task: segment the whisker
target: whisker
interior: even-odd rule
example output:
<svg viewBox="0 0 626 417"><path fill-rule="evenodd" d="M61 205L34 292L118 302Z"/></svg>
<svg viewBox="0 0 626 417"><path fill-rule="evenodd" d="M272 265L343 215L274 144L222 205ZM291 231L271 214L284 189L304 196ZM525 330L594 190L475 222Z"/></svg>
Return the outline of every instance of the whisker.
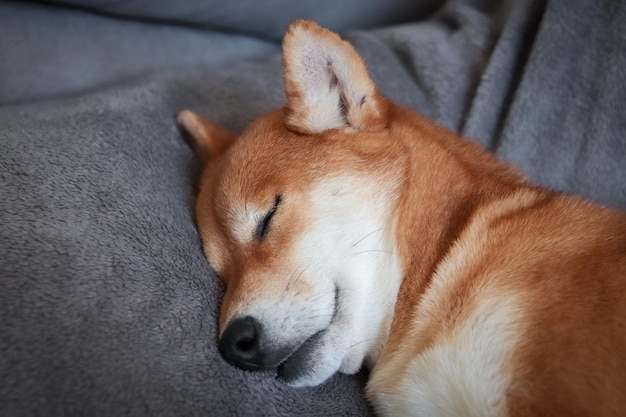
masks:
<svg viewBox="0 0 626 417"><path fill-rule="evenodd" d="M375 338L371 338L363 340L362 340L353 344L344 350L346 350L346 351L351 349L354 348L354 347L364 343L369 342L376 340L384 340L384 338L382 337L373 337Z"/></svg>
<svg viewBox="0 0 626 417"><path fill-rule="evenodd" d="M334 296L334 289L332 292L328 292L320 294L314 297L312 296L306 298L305 301L307 301L311 302L316 301L322 298L326 297L330 294L333 294Z"/></svg>
<svg viewBox="0 0 626 417"><path fill-rule="evenodd" d="M367 234L362 238L360 239L351 246L354 247L360 243L367 238L375 233L382 231L382 228L379 228Z"/></svg>
<svg viewBox="0 0 626 417"><path fill-rule="evenodd" d="M302 268L300 272L296 277L296 274L294 272L291 277L287 284L286 289L289 290L291 286L298 282L298 281L302 276L305 271L311 266L309 264L309 266Z"/></svg>
<svg viewBox="0 0 626 417"><path fill-rule="evenodd" d="M322 314L312 315L300 317L300 319L309 319L326 318L330 318L334 317L334 314L330 313L328 314Z"/></svg>
<svg viewBox="0 0 626 417"><path fill-rule="evenodd" d="M398 254L392 251L380 250L373 249L371 250L367 250L354 253L354 255L358 255L371 252L379 252L391 254L397 255Z"/></svg>

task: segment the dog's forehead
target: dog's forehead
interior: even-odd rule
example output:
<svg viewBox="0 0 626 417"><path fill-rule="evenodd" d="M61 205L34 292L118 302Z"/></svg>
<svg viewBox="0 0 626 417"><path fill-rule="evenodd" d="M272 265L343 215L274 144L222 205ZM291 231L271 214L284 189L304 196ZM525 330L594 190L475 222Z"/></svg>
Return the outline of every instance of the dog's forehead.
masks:
<svg viewBox="0 0 626 417"><path fill-rule="evenodd" d="M281 123L273 123L263 120L256 122L244 131L224 156L224 161L219 172L220 178L218 186L224 192L232 193L234 199L249 202L257 200L263 203L267 199L273 200L274 196L284 192L288 189L299 188L313 176L321 175L319 159L325 145L316 137L302 137L286 130Z"/></svg>
<svg viewBox="0 0 626 417"><path fill-rule="evenodd" d="M294 189L298 189L306 170L303 162L299 163L301 175L288 174L293 171L291 159L284 156L291 152L286 145L282 144L270 135L274 132L265 131L255 134L247 133L238 139L216 164L209 186L211 190L206 196L212 200L212 214L215 218L217 225L221 225L224 230L239 243L245 243L250 239L258 223L274 205L277 197L286 194L291 194Z"/></svg>
<svg viewBox="0 0 626 417"><path fill-rule="evenodd" d="M337 176L354 175L362 175L364 167L370 167L376 163L366 161L363 153L358 151L362 139L359 135L344 133L340 130L318 134L298 134L287 129L283 122L283 111L276 111L261 117L255 121L242 133L221 158L214 172L212 196L217 202L215 207L217 216L227 223L229 229L234 224L246 224L249 230L251 224L271 208L277 196L282 195L285 202L296 196L308 195L315 185Z"/></svg>

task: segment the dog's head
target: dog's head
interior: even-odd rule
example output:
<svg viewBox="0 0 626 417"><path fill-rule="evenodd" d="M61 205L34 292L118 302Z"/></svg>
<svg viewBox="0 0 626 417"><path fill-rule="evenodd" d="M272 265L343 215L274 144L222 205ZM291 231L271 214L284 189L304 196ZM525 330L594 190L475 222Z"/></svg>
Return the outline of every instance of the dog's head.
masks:
<svg viewBox="0 0 626 417"><path fill-rule="evenodd" d="M386 335L399 283L399 268L393 233L395 221L394 212L403 155L391 145L388 130L390 105L373 84L362 60L351 46L335 34L308 21L297 21L287 30L283 44L283 62L287 105L258 119L238 137L188 111L180 112L179 123L191 136L195 151L205 162L196 212L198 228L208 260L227 287L221 307L219 350L226 360L246 370L276 370L280 379L297 386L319 384L338 371L355 373L366 359L376 357Z"/></svg>

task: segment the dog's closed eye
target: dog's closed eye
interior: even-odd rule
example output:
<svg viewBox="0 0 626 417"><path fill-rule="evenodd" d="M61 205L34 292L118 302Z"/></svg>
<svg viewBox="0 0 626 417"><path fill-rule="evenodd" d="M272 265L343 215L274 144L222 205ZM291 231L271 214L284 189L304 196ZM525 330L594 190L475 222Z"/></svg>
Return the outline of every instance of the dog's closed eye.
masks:
<svg viewBox="0 0 626 417"><path fill-rule="evenodd" d="M276 195L273 206L271 207L259 222L255 231L255 237L258 242L263 241L267 235L272 220L282 199L282 195L278 194L280 195Z"/></svg>

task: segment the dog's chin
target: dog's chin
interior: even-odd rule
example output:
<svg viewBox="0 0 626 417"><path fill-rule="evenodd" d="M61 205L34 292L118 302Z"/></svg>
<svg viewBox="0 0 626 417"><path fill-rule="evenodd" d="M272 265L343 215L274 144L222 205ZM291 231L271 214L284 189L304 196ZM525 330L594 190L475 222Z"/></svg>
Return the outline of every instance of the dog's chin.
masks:
<svg viewBox="0 0 626 417"><path fill-rule="evenodd" d="M321 384L338 371L341 365L342 358L339 352L332 352L332 349L325 342L325 331L317 333L308 339L290 356L278 367L277 374L277 378L288 385L296 387L300 387L315 386Z"/></svg>
<svg viewBox="0 0 626 417"><path fill-rule="evenodd" d="M352 374L357 372L360 368L361 361L357 360L352 360L345 356L345 349L338 349L332 341L329 332L329 328L315 334L305 341L297 350L278 366L277 373L277 378L281 381L290 386L297 387L307 387L320 385L338 372Z"/></svg>

